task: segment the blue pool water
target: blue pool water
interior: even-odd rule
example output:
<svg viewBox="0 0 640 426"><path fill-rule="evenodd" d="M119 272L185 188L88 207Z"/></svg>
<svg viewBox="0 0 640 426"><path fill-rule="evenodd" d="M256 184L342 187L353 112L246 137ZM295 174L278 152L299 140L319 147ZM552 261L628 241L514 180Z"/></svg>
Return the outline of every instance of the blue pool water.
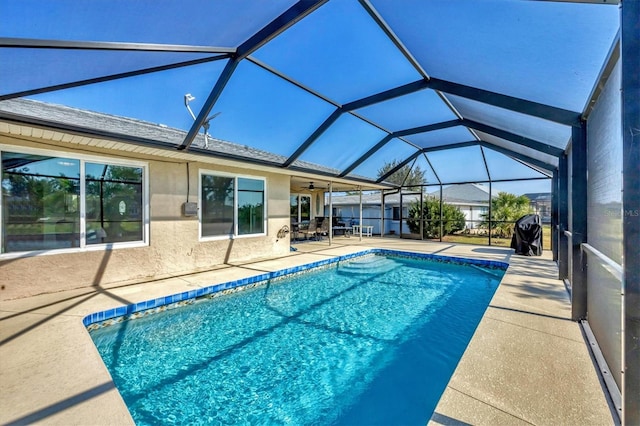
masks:
<svg viewBox="0 0 640 426"><path fill-rule="evenodd" d="M320 424L354 425L425 424L431 415L495 290L504 271L479 267L417 259L368 255L328 268L270 282L264 285L232 294L198 301L193 304L94 330L91 335L134 419L137 424L280 424L297 425Z"/></svg>

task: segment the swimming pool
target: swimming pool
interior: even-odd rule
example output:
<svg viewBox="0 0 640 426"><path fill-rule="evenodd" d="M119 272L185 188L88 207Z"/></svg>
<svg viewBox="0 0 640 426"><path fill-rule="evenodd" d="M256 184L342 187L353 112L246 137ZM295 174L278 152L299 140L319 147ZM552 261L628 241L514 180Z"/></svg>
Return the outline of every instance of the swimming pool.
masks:
<svg viewBox="0 0 640 426"><path fill-rule="evenodd" d="M471 262L434 256L372 250L363 256L324 262L324 268L289 277L279 273L277 279L252 283L253 288L211 299L186 299L182 307L128 321L113 320L113 325L91 329L91 335L136 424L179 423L252 424L426 424L503 275L506 264L495 262ZM85 323L101 318L95 313Z"/></svg>

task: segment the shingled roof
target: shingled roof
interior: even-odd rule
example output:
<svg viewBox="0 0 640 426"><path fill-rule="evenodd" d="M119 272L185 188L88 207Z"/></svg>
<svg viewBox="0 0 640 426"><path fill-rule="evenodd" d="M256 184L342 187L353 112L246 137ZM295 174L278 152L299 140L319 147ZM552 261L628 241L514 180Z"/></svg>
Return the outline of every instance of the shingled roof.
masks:
<svg viewBox="0 0 640 426"><path fill-rule="evenodd" d="M470 183L472 184L453 185L443 188L442 195L443 193L443 201L449 202L468 203L487 203L489 198L489 189L485 186L480 184ZM438 190L430 193L429 195L439 199L440 197L440 191Z"/></svg>
<svg viewBox="0 0 640 426"><path fill-rule="evenodd" d="M483 185L471 183L471 184L452 185L443 188L443 201L449 203L455 204L474 205L478 204L487 205L489 197L488 188ZM331 202L336 205L358 205L360 200L358 195L348 195L338 196L334 195ZM371 194L363 194L362 199L363 205L380 205L381 201L379 192ZM399 204L400 197L399 194L391 194L386 196L385 204ZM414 201L418 199L420 195L410 194L405 194L403 197L404 201ZM438 190L428 193L427 196L439 199L440 195L440 190ZM325 201L328 203L328 196ZM497 195L493 194L494 198Z"/></svg>
<svg viewBox="0 0 640 426"><path fill-rule="evenodd" d="M13 99L0 102L0 111L9 116L14 116L18 118L28 118L48 127L66 129L118 140L136 141L156 145L163 145L168 148L175 149L181 144L186 135L185 131L169 127L165 125L136 119L75 108L28 99ZM193 144L194 149L204 150L213 155L237 157L243 158L250 162L270 163L274 165L282 163L286 157L247 146L209 137L208 148L205 148L204 134L198 134ZM300 166L320 173L335 174L338 170L299 160Z"/></svg>

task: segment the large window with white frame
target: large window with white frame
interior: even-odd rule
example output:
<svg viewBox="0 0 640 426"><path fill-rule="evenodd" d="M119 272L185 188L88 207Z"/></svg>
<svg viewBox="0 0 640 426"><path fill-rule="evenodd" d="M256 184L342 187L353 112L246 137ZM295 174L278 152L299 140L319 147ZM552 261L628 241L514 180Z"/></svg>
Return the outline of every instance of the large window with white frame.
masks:
<svg viewBox="0 0 640 426"><path fill-rule="evenodd" d="M209 238L230 237L246 235L266 235L266 184L264 178L245 176L235 176L216 172L200 171L200 232L201 238Z"/></svg>
<svg viewBox="0 0 640 426"><path fill-rule="evenodd" d="M0 219L2 240L1 253L33 252L55 250L93 248L109 246L146 244L148 221L146 194L146 163L124 161L88 156L77 156L46 151L16 149L10 146L0 150L1 168L1 204Z"/></svg>

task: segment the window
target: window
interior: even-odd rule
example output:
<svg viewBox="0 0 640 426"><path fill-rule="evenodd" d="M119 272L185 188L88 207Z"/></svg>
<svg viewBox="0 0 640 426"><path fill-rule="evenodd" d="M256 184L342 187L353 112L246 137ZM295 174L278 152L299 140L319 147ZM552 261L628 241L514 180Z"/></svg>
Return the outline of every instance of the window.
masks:
<svg viewBox="0 0 640 426"><path fill-rule="evenodd" d="M309 223L311 216L311 198L309 195L295 194L290 195L290 203L291 211L290 215L292 223L304 222Z"/></svg>
<svg viewBox="0 0 640 426"><path fill-rule="evenodd" d="M400 221L400 207L392 207L392 220L398 221L399 219Z"/></svg>
<svg viewBox="0 0 640 426"><path fill-rule="evenodd" d="M265 229L264 218L264 181L260 180L244 178L238 178L238 233L239 235L254 234L263 234Z"/></svg>
<svg viewBox="0 0 640 426"><path fill-rule="evenodd" d="M299 221L299 210L298 195L290 195L290 220L292 224L300 222Z"/></svg>
<svg viewBox="0 0 640 426"><path fill-rule="evenodd" d="M201 204L202 208L201 223L201 233L202 237L228 235L233 235L234 231L234 178L208 175L202 175L201 184Z"/></svg>
<svg viewBox="0 0 640 426"><path fill-rule="evenodd" d="M86 205L86 244L110 243L130 241L139 241L143 239L143 219L142 208L143 193L142 186L143 172L141 167L134 167L86 162L85 167Z"/></svg>
<svg viewBox="0 0 640 426"><path fill-rule="evenodd" d="M80 247L80 211L79 207L80 187L80 164L78 160L45 156L3 152L2 157L2 253Z"/></svg>
<svg viewBox="0 0 640 426"><path fill-rule="evenodd" d="M266 224L265 205L265 183L264 179L228 176L220 174L211 174L203 172L201 176L200 195L201 215L200 219L201 231L201 237L214 237L244 235L265 235Z"/></svg>
<svg viewBox="0 0 640 426"><path fill-rule="evenodd" d="M79 248L109 243L144 242L145 236L144 192L143 188L144 166L94 161L88 158L61 157L38 151L27 153L3 151L1 155L2 209L1 213L2 253L22 252Z"/></svg>
<svg viewBox="0 0 640 426"><path fill-rule="evenodd" d="M308 222L311 218L311 197L307 195L300 195L300 221L303 222Z"/></svg>

